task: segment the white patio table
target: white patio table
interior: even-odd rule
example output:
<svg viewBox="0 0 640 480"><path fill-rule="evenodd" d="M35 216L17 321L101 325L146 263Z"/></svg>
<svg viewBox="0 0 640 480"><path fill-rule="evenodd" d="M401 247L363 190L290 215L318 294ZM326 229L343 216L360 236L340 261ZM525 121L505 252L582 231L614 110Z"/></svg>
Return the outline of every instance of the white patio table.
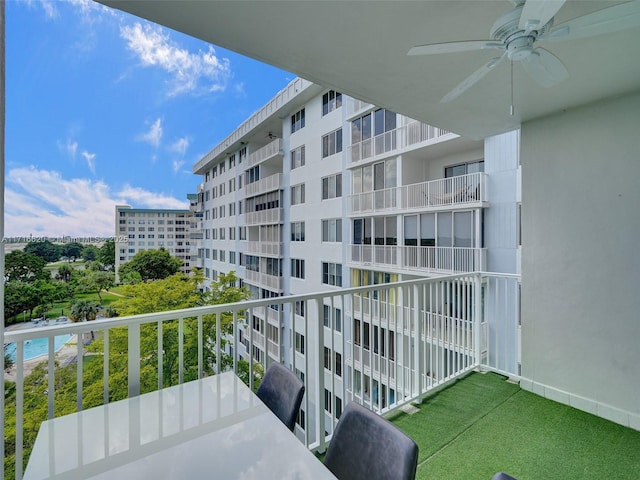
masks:
<svg viewBox="0 0 640 480"><path fill-rule="evenodd" d="M24 475L24 480L56 479L206 479L323 479L335 478L324 466L234 373L228 372L49 420L42 423Z"/></svg>

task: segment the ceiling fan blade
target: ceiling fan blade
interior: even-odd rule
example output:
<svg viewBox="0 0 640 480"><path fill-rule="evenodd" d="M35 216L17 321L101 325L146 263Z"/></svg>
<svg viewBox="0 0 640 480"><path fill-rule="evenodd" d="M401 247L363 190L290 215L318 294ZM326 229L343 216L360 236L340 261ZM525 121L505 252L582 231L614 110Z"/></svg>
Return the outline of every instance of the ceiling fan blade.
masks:
<svg viewBox="0 0 640 480"><path fill-rule="evenodd" d="M519 23L519 28L528 32L539 29L549 22L560 9L562 7L566 0L527 0L522 11Z"/></svg>
<svg viewBox="0 0 640 480"><path fill-rule="evenodd" d="M566 22L555 27L547 34L539 38L539 40L551 41L564 40L570 40L595 36L624 30L640 26L640 1L635 0L630 2L617 5L582 16Z"/></svg>
<svg viewBox="0 0 640 480"><path fill-rule="evenodd" d="M446 103L455 99L479 81L504 60L507 54L506 53L501 56L493 59L481 67L468 77L452 90L443 97L440 102L442 103Z"/></svg>
<svg viewBox="0 0 640 480"><path fill-rule="evenodd" d="M559 58L554 55L550 52L542 48L536 48L529 56L522 60L523 67L529 76L533 78L538 84L545 87L549 87L559 83L568 78L568 72L566 68Z"/></svg>
<svg viewBox="0 0 640 480"><path fill-rule="evenodd" d="M410 49L407 54L409 56L438 54L491 49L504 49L504 44L490 40L481 40L479 41L466 41L442 43L429 45L415 46Z"/></svg>

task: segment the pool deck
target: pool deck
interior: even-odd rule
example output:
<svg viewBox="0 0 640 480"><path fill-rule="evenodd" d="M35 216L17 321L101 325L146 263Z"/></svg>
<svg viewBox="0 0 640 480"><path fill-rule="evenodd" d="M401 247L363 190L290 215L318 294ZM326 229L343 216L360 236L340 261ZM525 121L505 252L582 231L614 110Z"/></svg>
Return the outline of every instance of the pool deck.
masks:
<svg viewBox="0 0 640 480"><path fill-rule="evenodd" d="M77 353L77 335L75 335L66 342L56 354L56 359L60 365L65 365L75 358ZM23 366L23 374L25 377L31 373L38 364L47 361L47 354L45 354L40 356L24 361ZM4 378L7 381L15 382L17 377L17 369L15 365L9 369L5 369ZM23 328L25 327L23 324L13 325L7 328L7 331Z"/></svg>

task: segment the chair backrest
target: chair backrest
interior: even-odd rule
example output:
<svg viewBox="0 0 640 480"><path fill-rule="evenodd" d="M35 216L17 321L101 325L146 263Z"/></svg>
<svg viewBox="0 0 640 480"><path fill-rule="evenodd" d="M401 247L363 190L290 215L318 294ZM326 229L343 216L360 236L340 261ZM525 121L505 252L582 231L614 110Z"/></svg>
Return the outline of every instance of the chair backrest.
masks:
<svg viewBox="0 0 640 480"><path fill-rule="evenodd" d="M418 446L414 441L387 420L355 402L351 402L345 408L337 424L324 460L325 465L339 480L414 480L416 472L418 455Z"/></svg>
<svg viewBox="0 0 640 480"><path fill-rule="evenodd" d="M279 363L274 362L269 366L257 391L257 395L282 422L292 431L294 430L296 418L300 407L305 388L302 382L290 369Z"/></svg>

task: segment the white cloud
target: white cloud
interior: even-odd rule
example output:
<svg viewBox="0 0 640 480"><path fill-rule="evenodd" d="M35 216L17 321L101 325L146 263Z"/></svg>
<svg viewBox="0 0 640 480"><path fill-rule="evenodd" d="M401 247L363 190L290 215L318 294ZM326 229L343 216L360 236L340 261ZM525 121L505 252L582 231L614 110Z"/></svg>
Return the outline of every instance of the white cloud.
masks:
<svg viewBox="0 0 640 480"><path fill-rule="evenodd" d="M168 95L172 96L188 92L194 92L199 93L215 91L224 91L230 76L230 64L228 59L217 57L214 47L210 46L206 52L200 51L193 53L180 47L165 34L161 27L136 22L135 24L121 27L120 34L123 39L127 41L127 46L140 60L143 66L152 66L160 68L173 75L171 90Z"/></svg>
<svg viewBox="0 0 640 480"><path fill-rule="evenodd" d="M188 138L186 137L182 137L175 142L169 147L170 151L177 153L182 157L183 156L184 156L189 146L190 142Z"/></svg>
<svg viewBox="0 0 640 480"><path fill-rule="evenodd" d="M172 164L174 173L178 173L185 162L184 160L173 160Z"/></svg>
<svg viewBox="0 0 640 480"><path fill-rule="evenodd" d="M59 141L57 143L59 149L63 152L68 154L72 159L76 158L78 147L78 141L67 140L66 143Z"/></svg>
<svg viewBox="0 0 640 480"><path fill-rule="evenodd" d="M94 153L90 153L85 150L85 151L82 152L82 155L85 159L91 172L95 174L95 161L96 154Z"/></svg>
<svg viewBox="0 0 640 480"><path fill-rule="evenodd" d="M44 10L46 15L48 19L54 19L58 17L59 13L54 2L48 1L43 1L39 2Z"/></svg>
<svg viewBox="0 0 640 480"><path fill-rule="evenodd" d="M140 138L142 140L157 148L160 144L163 135L162 120L161 118L158 118L150 127L149 131L141 135Z"/></svg>
<svg viewBox="0 0 640 480"><path fill-rule="evenodd" d="M56 171L40 170L33 167L21 167L8 170L6 178L5 197L5 236L26 236L30 234L37 236L113 236L115 231L114 217L116 204L127 204L141 208L159 208L182 209L188 208L187 202L167 195L151 192L138 188L127 186L118 191L114 191L104 182L79 178L65 179Z"/></svg>

